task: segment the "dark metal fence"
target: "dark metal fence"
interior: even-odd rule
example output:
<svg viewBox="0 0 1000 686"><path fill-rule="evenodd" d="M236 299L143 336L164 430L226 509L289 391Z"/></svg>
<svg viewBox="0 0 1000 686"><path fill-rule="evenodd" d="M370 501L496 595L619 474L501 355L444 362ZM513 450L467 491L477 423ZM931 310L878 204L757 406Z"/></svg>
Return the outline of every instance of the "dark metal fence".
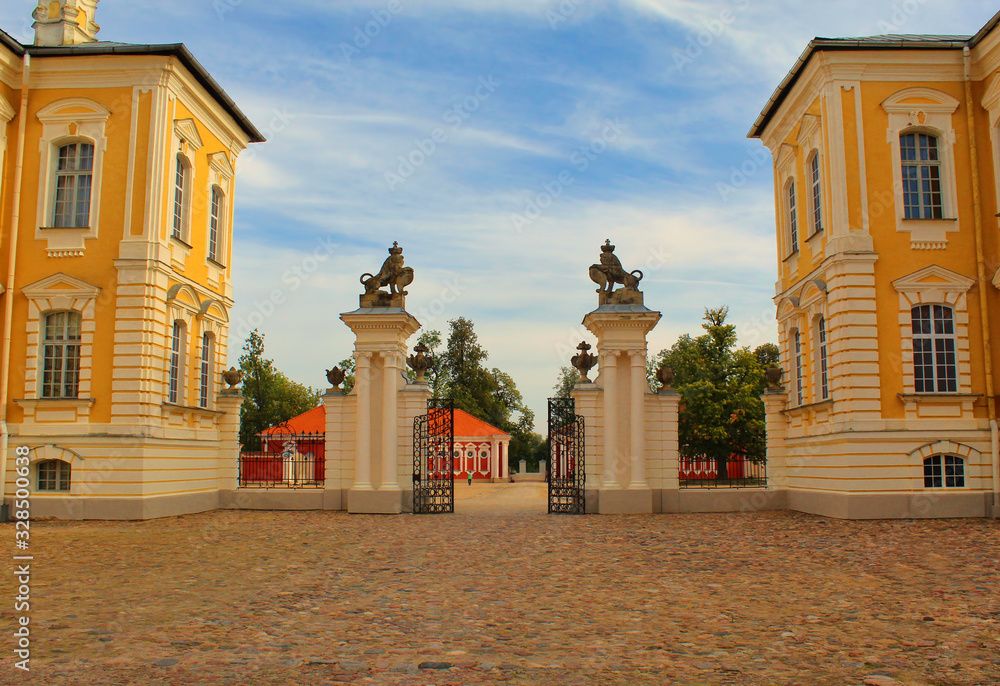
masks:
<svg viewBox="0 0 1000 686"><path fill-rule="evenodd" d="M766 460L755 461L741 455L734 455L720 464L719 459L706 457L694 458L681 458L679 468L680 488L712 489L717 488L762 488L767 486Z"/></svg>
<svg viewBox="0 0 1000 686"><path fill-rule="evenodd" d="M413 513L418 514L438 514L454 512L454 403L451 398L427 400L427 414L415 417L413 435Z"/></svg>
<svg viewBox="0 0 1000 686"><path fill-rule="evenodd" d="M244 488L289 489L323 488L325 477L325 435L321 433L313 434L261 434L261 451L241 453L239 464L239 487Z"/></svg>
<svg viewBox="0 0 1000 686"><path fill-rule="evenodd" d="M585 487L585 434L583 417L575 414L575 401L571 398L549 398L548 403L548 434L550 451L547 466L548 498L548 513L584 514L586 510Z"/></svg>

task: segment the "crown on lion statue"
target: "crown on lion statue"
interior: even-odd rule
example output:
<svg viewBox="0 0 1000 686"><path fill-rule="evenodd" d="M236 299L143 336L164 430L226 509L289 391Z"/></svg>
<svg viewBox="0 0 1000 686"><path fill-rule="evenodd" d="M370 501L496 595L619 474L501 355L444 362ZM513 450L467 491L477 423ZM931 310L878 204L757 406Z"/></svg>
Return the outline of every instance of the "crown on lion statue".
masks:
<svg viewBox="0 0 1000 686"><path fill-rule="evenodd" d="M605 245L601 246L602 251L608 253L613 252L616 246L615 246L610 243L610 239L607 239Z"/></svg>
<svg viewBox="0 0 1000 686"><path fill-rule="evenodd" d="M391 255L399 255L403 252L403 248L399 247L397 241L395 241L392 247L388 249Z"/></svg>

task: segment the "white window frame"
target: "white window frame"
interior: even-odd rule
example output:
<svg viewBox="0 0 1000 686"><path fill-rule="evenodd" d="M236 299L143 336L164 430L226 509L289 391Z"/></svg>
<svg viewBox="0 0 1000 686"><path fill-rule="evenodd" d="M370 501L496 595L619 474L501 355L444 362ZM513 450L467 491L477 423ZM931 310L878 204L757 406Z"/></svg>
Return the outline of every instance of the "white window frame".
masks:
<svg viewBox="0 0 1000 686"><path fill-rule="evenodd" d="M42 315L41 331L43 335L42 343L41 374L41 392L40 397L44 399L78 399L80 395L79 391L82 342L82 329L83 317L81 312L69 309L61 309L47 312ZM46 377L49 373L48 364L50 359L48 352L50 347L59 348L61 352L56 359L60 361L61 371L52 370L53 374L60 373L60 380L57 394L46 394L47 384ZM69 330L71 320L75 317L76 338L61 338L49 339L49 319L65 314L66 320L62 328ZM72 393L67 393L67 376L73 376ZM72 361L76 368L70 373L67 368ZM68 350L75 350L75 355L67 355Z"/></svg>
<svg viewBox="0 0 1000 686"><path fill-rule="evenodd" d="M211 408L214 388L215 368L215 334L207 330L202 332L199 360L199 407L206 409Z"/></svg>
<svg viewBox="0 0 1000 686"><path fill-rule="evenodd" d="M950 306L935 304L923 304L914 306L911 310L911 318L915 319L918 314L927 315L926 320L930 325L931 331L925 332L911 331L911 343L913 350L913 369L915 393L958 393L958 373L957 342L954 310ZM931 359L930 365L920 365L930 369L930 377L917 380L917 342L926 342L930 344L930 351L922 351L929 354ZM936 330L939 322L950 325L951 332L940 332ZM940 355L951 355L951 361L941 365ZM942 366L947 370L943 377L939 372ZM930 388L925 387L929 381ZM918 383L926 384L918 387ZM941 388L944 383L947 387Z"/></svg>
<svg viewBox="0 0 1000 686"><path fill-rule="evenodd" d="M101 289L74 277L58 273L21 288L29 303L26 327L27 347L26 351L25 398L43 400L47 402L61 400L57 398L41 398L44 366L44 335L45 315L57 311L75 311L81 315L81 330L78 390L76 400L90 398L91 391L94 337L96 326L96 305Z"/></svg>
<svg viewBox="0 0 1000 686"><path fill-rule="evenodd" d="M54 459L46 459L37 461L34 466L34 475L35 479L34 492L56 495L61 494L70 494L72 491L72 463L56 458ZM55 488L42 488L42 477L41 470L43 466L51 464L56 465ZM66 472L66 488L60 488L63 478L63 472Z"/></svg>
<svg viewBox="0 0 1000 686"><path fill-rule="evenodd" d="M59 100L42 108L36 115L42 124L42 133L39 143L40 158L35 238L47 242L47 254L51 257L71 257L84 255L87 240L96 239L99 235L99 228L104 155L107 147L106 126L112 112L102 105L86 98L68 98ZM89 226L54 228L55 187L59 150L63 145L83 142L94 146Z"/></svg>
<svg viewBox="0 0 1000 686"><path fill-rule="evenodd" d="M948 94L927 87L915 87L898 91L883 102L882 106L888 117L887 139L891 152L893 189L895 202L897 231L910 234L911 248L922 250L940 250L946 248L948 241L947 234L959 231L959 206L957 202L957 181L954 150L956 137L952 119L960 103ZM942 199L942 219L906 219L903 192L900 136L906 133L926 133L937 137L941 171Z"/></svg>
<svg viewBox="0 0 1000 686"><path fill-rule="evenodd" d="M801 330L795 327L791 332L790 355L793 372L795 405L800 406L805 403L805 378L804 346L802 342Z"/></svg>
<svg viewBox="0 0 1000 686"><path fill-rule="evenodd" d="M922 462L924 473L924 489L945 490L966 489L969 480L967 460L960 456L948 454L937 454L925 458ZM936 477L941 480L940 485L927 485L927 478L935 478L933 474L929 477L926 472L928 467L934 468L934 460L938 460L939 473ZM958 475L954 474L955 462L961 467L961 483L948 484L948 479L957 480ZM948 475L949 468L953 470L952 474Z"/></svg>
<svg viewBox="0 0 1000 686"><path fill-rule="evenodd" d="M824 230L823 221L822 165L819 150L813 150L807 159L806 168L806 173L809 179L809 216L810 232L807 241Z"/></svg>
<svg viewBox="0 0 1000 686"><path fill-rule="evenodd" d="M174 405L184 405L186 399L187 361L187 346L188 332L187 323L182 319L175 319L171 324L167 350L168 357L167 364L167 402Z"/></svg>
<svg viewBox="0 0 1000 686"><path fill-rule="evenodd" d="M957 394L966 396L970 411L972 404L972 380L967 293L975 284L975 280L956 273L935 264L894 281L893 285L898 294L899 302L898 320L900 327L903 388L902 395L905 403L908 396L947 396L956 394L917 392L915 383L912 326L912 308L923 305L942 305L952 309L954 321L957 365Z"/></svg>
<svg viewBox="0 0 1000 686"><path fill-rule="evenodd" d="M829 328L825 316L821 315L815 318L815 339L816 361L816 400L820 402L830 399L829 354Z"/></svg>
<svg viewBox="0 0 1000 686"><path fill-rule="evenodd" d="M792 177L785 182L784 191L784 208L785 220L789 242L789 255L798 254L800 250L799 219L796 178Z"/></svg>
<svg viewBox="0 0 1000 686"><path fill-rule="evenodd" d="M189 247L191 242L192 191L194 183L194 166L189 158L183 153L178 153L172 166L169 222L168 227L170 238L177 240ZM177 180L179 169L183 171L182 183L179 190ZM180 190L180 215L178 218L178 208L177 195Z"/></svg>

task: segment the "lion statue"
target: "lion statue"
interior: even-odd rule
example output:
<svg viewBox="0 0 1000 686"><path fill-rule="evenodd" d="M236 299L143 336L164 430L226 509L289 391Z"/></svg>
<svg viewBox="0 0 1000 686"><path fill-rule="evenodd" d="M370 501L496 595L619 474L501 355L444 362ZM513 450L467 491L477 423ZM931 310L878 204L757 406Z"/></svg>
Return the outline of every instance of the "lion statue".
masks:
<svg viewBox="0 0 1000 686"><path fill-rule="evenodd" d="M393 247L389 249L390 255L384 262L379 273L375 275L368 273L363 274L360 278L360 282L364 285L366 295L374 294L384 287L388 286L391 294L407 295L407 291L403 290L407 285L413 282L414 272L412 268L403 266L404 262L403 249L398 246L398 242L394 242Z"/></svg>
<svg viewBox="0 0 1000 686"><path fill-rule="evenodd" d="M615 284L621 284L626 291L637 291L639 282L643 279L643 274L640 270L626 271L622 266L618 257L614 255L615 246L611 245L609 238L601 249L600 264L591 265L589 273L591 278L599 287L596 292L612 294Z"/></svg>

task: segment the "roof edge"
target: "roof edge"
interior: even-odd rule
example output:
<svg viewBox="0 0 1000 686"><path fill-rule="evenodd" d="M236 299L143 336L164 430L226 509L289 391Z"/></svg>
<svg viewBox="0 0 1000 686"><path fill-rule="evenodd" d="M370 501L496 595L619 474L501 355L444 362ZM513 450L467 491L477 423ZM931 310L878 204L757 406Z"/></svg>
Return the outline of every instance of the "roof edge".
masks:
<svg viewBox="0 0 1000 686"><path fill-rule="evenodd" d="M811 40L792 68L772 94L761 113L747 134L747 138L760 138L775 115L777 110L788 96L810 60L817 52L826 51L876 50L953 50L962 49L971 43L971 39L960 41L932 41L914 42L902 40L892 41L867 42L862 39L833 39L819 37ZM1000 13L994 18L1000 23Z"/></svg>
<svg viewBox="0 0 1000 686"><path fill-rule="evenodd" d="M19 57L23 56L25 53L25 47L18 41L0 28L0 43L2 43L9 48Z"/></svg>
<svg viewBox="0 0 1000 686"><path fill-rule="evenodd" d="M975 47L980 42L1000 24L1000 11L998 11L970 40L968 44L970 48Z"/></svg>
<svg viewBox="0 0 1000 686"><path fill-rule="evenodd" d="M251 143L266 143L266 139L232 99L184 44L134 45L119 45L103 46L92 44L84 44L84 46L22 46L22 50L34 57L63 56L120 55L155 55L176 57L194 77L227 112L248 137Z"/></svg>

